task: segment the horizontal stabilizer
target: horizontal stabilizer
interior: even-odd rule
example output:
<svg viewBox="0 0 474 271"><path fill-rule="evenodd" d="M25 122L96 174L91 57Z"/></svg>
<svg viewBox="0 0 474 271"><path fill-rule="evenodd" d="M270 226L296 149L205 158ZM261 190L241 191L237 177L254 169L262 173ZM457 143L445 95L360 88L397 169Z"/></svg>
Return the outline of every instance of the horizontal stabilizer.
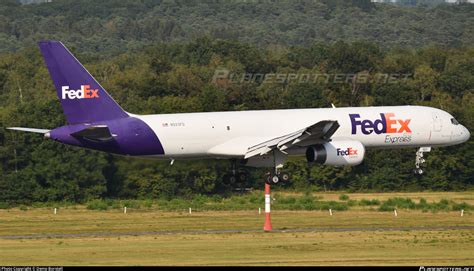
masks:
<svg viewBox="0 0 474 271"><path fill-rule="evenodd" d="M113 136L110 131L108 127L105 125L95 125L84 129L77 132L72 133L71 135L77 138L80 138L98 142L105 142L109 141L114 140Z"/></svg>
<svg viewBox="0 0 474 271"><path fill-rule="evenodd" d="M34 128L16 127L8 127L5 129L14 130L29 132L45 134L49 132L51 130L47 129L38 129Z"/></svg>

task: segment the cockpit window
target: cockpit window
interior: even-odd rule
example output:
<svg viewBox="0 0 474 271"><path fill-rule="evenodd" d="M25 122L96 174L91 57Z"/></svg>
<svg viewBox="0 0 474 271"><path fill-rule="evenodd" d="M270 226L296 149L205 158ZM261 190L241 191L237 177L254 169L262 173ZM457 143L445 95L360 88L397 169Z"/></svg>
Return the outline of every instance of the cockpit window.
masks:
<svg viewBox="0 0 474 271"><path fill-rule="evenodd" d="M457 125L459 125L459 123L455 118L451 118L451 120L452 124Z"/></svg>

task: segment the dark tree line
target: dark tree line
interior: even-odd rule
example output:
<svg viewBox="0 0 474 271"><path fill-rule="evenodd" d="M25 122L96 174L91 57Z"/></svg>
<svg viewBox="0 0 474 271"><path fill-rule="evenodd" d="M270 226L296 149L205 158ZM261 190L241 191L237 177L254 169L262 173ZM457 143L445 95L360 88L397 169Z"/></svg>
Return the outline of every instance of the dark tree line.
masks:
<svg viewBox="0 0 474 271"><path fill-rule="evenodd" d="M221 39L235 39L264 47L271 45L294 46L309 46L315 42L332 42L340 40L351 42L363 39L372 41L383 47L438 45L456 47L474 44L474 4L456 5L424 5L425 1L416 1L420 5L409 7L405 6L373 3L369 0L312 0L242 1L134 0L55 0L50 3L22 5L16 0L0 0L0 51L11 51L34 45L39 39L59 39L84 51L121 52L157 42L181 42L205 35Z"/></svg>

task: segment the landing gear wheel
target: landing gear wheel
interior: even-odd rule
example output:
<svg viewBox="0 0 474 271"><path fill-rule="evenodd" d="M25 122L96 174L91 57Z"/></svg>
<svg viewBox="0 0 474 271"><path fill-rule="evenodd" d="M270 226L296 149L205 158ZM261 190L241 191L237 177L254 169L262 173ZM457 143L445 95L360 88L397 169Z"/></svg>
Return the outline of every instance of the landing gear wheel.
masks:
<svg viewBox="0 0 474 271"><path fill-rule="evenodd" d="M280 180L279 176L277 175L273 175L275 176L272 176L271 180L272 184L278 184Z"/></svg>
<svg viewBox="0 0 474 271"><path fill-rule="evenodd" d="M271 174L266 174L264 180L265 178L265 183L271 185L272 183L272 178Z"/></svg>
<svg viewBox="0 0 474 271"><path fill-rule="evenodd" d="M237 178L238 182L243 183L247 181L248 179L248 174L245 172L240 172L237 174Z"/></svg>
<svg viewBox="0 0 474 271"><path fill-rule="evenodd" d="M223 178L224 183L227 184L232 184L236 183L237 179L235 175L230 173L229 174L225 174Z"/></svg>
<svg viewBox="0 0 474 271"><path fill-rule="evenodd" d="M414 170L414 173L417 175L422 175L424 171L420 168L418 168Z"/></svg>
<svg viewBox="0 0 474 271"><path fill-rule="evenodd" d="M289 174L285 172L279 174L280 179L284 182L288 182L290 178Z"/></svg>

